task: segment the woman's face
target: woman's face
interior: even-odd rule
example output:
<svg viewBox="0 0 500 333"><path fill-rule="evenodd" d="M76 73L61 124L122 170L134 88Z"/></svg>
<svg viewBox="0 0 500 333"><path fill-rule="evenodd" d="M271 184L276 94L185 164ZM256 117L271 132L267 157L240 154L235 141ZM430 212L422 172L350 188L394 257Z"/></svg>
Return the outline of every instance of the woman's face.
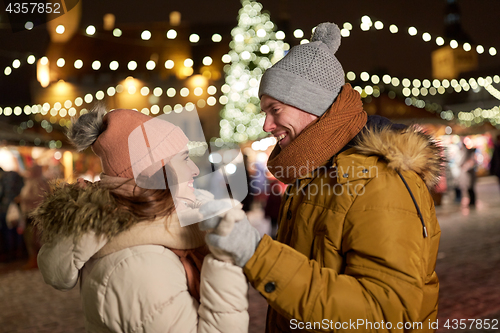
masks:
<svg viewBox="0 0 500 333"><path fill-rule="evenodd" d="M177 183L172 189L175 194L175 199L180 200L184 200L195 201L194 188L193 186L194 178L199 175L199 170L195 163L189 158L189 152L186 145L185 149L176 155L170 160L170 164L174 170L176 174L177 179Z"/></svg>

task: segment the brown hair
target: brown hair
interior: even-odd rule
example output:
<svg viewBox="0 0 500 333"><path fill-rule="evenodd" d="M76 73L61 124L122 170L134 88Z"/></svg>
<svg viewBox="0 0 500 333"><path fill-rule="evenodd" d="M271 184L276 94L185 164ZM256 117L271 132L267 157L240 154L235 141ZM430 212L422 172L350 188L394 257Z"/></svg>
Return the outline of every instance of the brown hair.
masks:
<svg viewBox="0 0 500 333"><path fill-rule="evenodd" d="M157 217L168 216L172 214L175 210L173 195L167 181L168 178L173 185L178 181L174 170L169 164L167 164L157 172L163 173L166 189L146 189L135 185L131 196L118 193L120 191L113 191L113 188L110 192L117 204L130 213L140 221L157 219ZM122 185L126 184L128 182L124 182ZM114 189L119 189L120 186Z"/></svg>

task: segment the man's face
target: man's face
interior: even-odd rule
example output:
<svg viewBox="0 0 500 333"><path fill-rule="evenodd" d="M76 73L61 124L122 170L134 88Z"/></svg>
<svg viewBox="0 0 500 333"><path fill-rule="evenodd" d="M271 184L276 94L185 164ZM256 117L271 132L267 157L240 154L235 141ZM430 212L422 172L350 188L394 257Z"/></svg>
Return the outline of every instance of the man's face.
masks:
<svg viewBox="0 0 500 333"><path fill-rule="evenodd" d="M266 115L265 123L263 127L264 131L272 133L276 138L281 148L285 147L297 137L301 132L305 128L312 122L319 117L308 113L292 106L283 103L267 95L263 95L260 102L261 108Z"/></svg>

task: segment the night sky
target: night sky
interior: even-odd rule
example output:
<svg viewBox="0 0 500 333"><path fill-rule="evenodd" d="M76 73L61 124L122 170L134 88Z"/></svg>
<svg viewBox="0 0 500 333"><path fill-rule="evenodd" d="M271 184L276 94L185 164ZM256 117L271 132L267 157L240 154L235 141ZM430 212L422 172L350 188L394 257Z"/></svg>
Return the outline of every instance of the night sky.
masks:
<svg viewBox="0 0 500 333"><path fill-rule="evenodd" d="M290 32L300 27L305 33L305 37L309 38L311 30L317 24L326 21L336 22L340 27L345 22L350 22L353 26L350 37L343 39L337 55L346 72L351 70L358 74L362 71L381 74L387 73L392 76L424 79L432 77L431 52L437 48L434 38L439 35L443 37L446 0L386 0L382 1L366 0L334 1L304 0L263 0L260 1L275 23L281 22L284 17L288 17ZM90 24L101 26L104 13L115 13L117 28L120 24L145 23L167 21L170 12L176 10L181 12L183 22L195 26L225 25L232 26L237 24L236 18L241 5L239 0L205 1L192 0L176 1L154 0L141 1L133 0L86 0L84 4L81 25L82 29ZM500 0L459 0L463 30L470 36L472 43L481 44L487 49L479 58L479 68L491 72L490 75L500 74L500 54L493 57L488 54L488 48L493 45L500 52ZM8 29L5 12L0 17L0 66L2 70L12 62L13 57L32 52L43 54L49 38L43 25L30 31L13 33ZM373 29L365 33L359 28L360 20L363 15L369 15L373 22L379 20L384 23L384 28L380 31ZM0 89L13 88L11 78L0 74ZM21 69L17 74L27 78L34 74L34 65L32 69ZM411 26L417 27L418 34L412 38L406 30ZM429 32L433 37L432 41L424 42L421 37L423 32ZM400 31L396 34L391 34L388 29L390 24L396 24ZM0 105L5 103L6 94L0 94ZM15 93L20 96L27 94L19 91ZM300 41L292 37L295 42Z"/></svg>

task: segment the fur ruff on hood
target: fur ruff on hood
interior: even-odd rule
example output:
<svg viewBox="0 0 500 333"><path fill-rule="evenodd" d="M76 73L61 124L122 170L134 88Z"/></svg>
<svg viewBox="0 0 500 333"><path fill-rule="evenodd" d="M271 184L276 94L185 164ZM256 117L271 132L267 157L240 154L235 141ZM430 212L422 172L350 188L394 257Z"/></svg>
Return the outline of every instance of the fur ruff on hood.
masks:
<svg viewBox="0 0 500 333"><path fill-rule="evenodd" d="M127 229L139 222L131 213L124 209L120 209L108 189L102 188L95 184L88 185L84 188L77 183L69 184L60 182L51 184L51 192L43 202L31 215L34 220L34 224L42 231L42 242L50 242L55 238L61 236L71 236L78 238L90 231L94 232L96 236L105 236L110 238Z"/></svg>
<svg viewBox="0 0 500 333"><path fill-rule="evenodd" d="M425 182L429 190L438 183L443 171L445 163L443 148L431 135L426 134L416 126L410 126L400 130L395 130L389 126L385 126L381 128L373 127L366 127L356 138L356 142L353 147L361 154L369 156L378 156L387 162L387 166L397 172L406 171L413 171L419 175Z"/></svg>

